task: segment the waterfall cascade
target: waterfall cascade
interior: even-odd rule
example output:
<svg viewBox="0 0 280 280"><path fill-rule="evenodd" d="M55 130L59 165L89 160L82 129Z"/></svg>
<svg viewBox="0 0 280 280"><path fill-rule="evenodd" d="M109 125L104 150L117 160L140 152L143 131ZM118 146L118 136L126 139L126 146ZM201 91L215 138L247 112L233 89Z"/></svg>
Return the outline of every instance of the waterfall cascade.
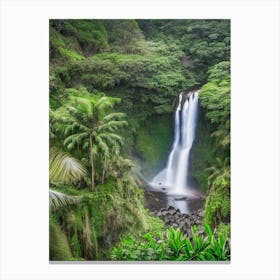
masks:
<svg viewBox="0 0 280 280"><path fill-rule="evenodd" d="M175 112L175 132L173 146L168 158L167 167L154 177L150 184L152 187L164 189L168 190L168 194L180 195L184 195L188 193L188 175L189 155L195 136L195 130L197 117L198 105L198 90L189 94L184 103L183 100L183 93L180 93L178 105Z"/></svg>

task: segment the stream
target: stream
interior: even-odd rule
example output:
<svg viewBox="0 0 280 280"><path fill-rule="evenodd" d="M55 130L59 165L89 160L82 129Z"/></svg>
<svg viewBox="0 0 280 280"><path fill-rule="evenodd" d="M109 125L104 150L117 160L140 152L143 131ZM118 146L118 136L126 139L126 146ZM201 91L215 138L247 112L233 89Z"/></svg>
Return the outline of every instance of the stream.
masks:
<svg viewBox="0 0 280 280"><path fill-rule="evenodd" d="M179 209L181 213L190 214L204 207L204 194L197 189L198 188L194 188L189 192L193 195L188 197L168 194L167 192L163 191L154 190L153 188L149 187L145 192L145 198L147 206L151 211L156 212L163 208L167 208L170 206L172 206Z"/></svg>

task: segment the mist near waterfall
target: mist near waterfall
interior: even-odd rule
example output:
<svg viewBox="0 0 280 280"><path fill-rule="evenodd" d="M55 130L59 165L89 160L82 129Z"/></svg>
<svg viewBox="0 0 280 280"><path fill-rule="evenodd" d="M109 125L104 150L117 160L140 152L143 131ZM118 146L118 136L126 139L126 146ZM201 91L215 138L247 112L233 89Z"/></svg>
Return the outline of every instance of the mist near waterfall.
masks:
<svg viewBox="0 0 280 280"><path fill-rule="evenodd" d="M189 187L189 159L190 153L195 137L195 130L197 121L198 105L198 95L199 91L194 91L189 94L185 100L182 92L179 94L177 107L175 111L174 126L174 139L171 151L170 151L166 167L155 176L150 183L151 186L160 190L166 190L171 195L191 195Z"/></svg>

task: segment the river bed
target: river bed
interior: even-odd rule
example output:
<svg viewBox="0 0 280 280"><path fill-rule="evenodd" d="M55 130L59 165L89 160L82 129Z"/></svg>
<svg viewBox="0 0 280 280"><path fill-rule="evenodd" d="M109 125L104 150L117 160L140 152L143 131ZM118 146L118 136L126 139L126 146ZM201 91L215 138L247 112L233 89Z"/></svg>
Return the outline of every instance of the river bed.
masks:
<svg viewBox="0 0 280 280"><path fill-rule="evenodd" d="M172 195L168 195L167 193L163 192L148 190L145 193L146 206L152 211L158 211L163 208L167 208L170 206L172 206L179 209L182 213L190 214L195 211L201 208L203 208L204 204L204 200L203 196L191 197L189 198L176 196Z"/></svg>

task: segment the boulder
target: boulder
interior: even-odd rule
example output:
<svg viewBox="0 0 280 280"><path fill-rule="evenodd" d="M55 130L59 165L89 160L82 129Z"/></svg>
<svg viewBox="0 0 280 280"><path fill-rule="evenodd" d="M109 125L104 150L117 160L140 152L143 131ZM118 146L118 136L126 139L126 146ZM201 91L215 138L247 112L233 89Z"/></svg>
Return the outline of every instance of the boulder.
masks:
<svg viewBox="0 0 280 280"><path fill-rule="evenodd" d="M205 212L202 208L199 212L198 210L198 216L200 217L204 217Z"/></svg>
<svg viewBox="0 0 280 280"><path fill-rule="evenodd" d="M161 210L156 213L156 215L162 219L167 226L171 226L175 228L175 229L180 228L183 234L187 235L190 238L192 238L192 234L191 227L195 225L197 225L198 229L198 234L204 234L204 230L202 226L202 222L204 214L204 210L203 209L199 209L196 211L190 214L181 213L180 210L172 206L169 206L166 210L166 208L159 209Z"/></svg>

